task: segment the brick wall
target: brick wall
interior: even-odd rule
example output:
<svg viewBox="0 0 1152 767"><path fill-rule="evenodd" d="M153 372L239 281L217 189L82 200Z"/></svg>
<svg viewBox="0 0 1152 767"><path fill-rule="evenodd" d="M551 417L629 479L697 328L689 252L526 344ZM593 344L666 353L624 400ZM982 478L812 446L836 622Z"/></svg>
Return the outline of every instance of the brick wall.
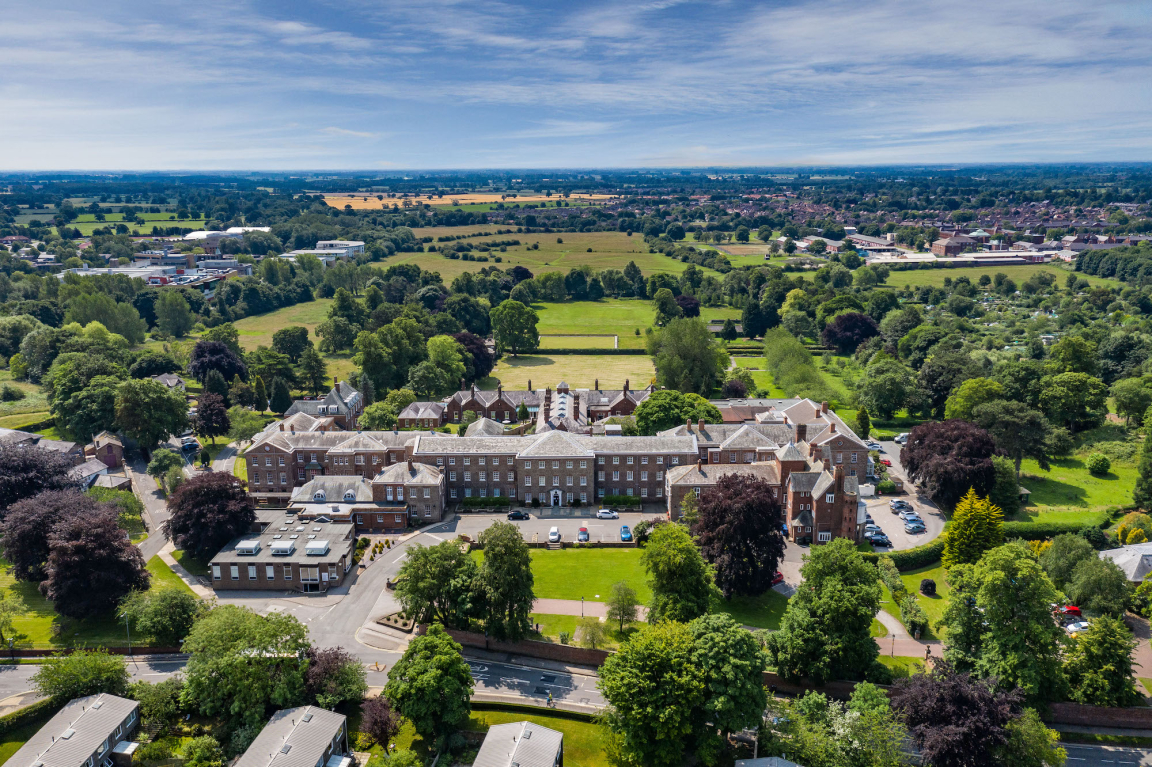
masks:
<svg viewBox="0 0 1152 767"><path fill-rule="evenodd" d="M1073 703L1050 703L1051 715L1048 724L1057 724L1117 728L1152 729L1152 708L1143 707L1123 708L1098 707Z"/></svg>
<svg viewBox="0 0 1152 767"><path fill-rule="evenodd" d="M481 634L450 629L446 632L463 646L493 651L551 660L578 665L599 666L606 660L610 653L608 651L587 649L573 646L534 641L502 642L488 638ZM423 634L424 627L420 627Z"/></svg>

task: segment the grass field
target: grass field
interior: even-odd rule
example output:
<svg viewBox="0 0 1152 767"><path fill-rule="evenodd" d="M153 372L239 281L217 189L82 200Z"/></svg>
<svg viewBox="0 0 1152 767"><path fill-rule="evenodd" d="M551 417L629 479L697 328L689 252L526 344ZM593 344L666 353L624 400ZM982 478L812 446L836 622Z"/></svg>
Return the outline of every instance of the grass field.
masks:
<svg viewBox="0 0 1152 767"><path fill-rule="evenodd" d="M49 418L47 397L41 387L25 381L13 381L9 370L0 370L0 385L6 384L21 390L26 395L23 399L11 402L0 402L0 426L7 428L15 428L24 424L32 423Z"/></svg>
<svg viewBox="0 0 1152 767"><path fill-rule="evenodd" d="M307 328L313 343L319 343L319 337L315 335L315 328L327 319L327 313L333 299L316 299L316 300L287 307L268 313L247 317L234 323L239 333L239 342L244 351L250 351L261 345L271 347L273 334L280 329L291 326L302 326ZM352 353L322 354L328 365L328 377L337 376L342 380L348 380L355 369L351 359Z"/></svg>
<svg viewBox="0 0 1152 767"><path fill-rule="evenodd" d="M941 287L946 276L954 280L961 276L967 276L973 283L977 282L980 276L986 274L991 278L997 273L1004 273L1019 285L1037 272L1049 273L1056 277L1058 285L1063 288L1067 275L1075 272L1052 264L989 266L954 268L921 269L891 272L886 284L895 287L910 285L914 287L925 285ZM1094 286L1115 287L1120 285L1119 281L1076 273Z"/></svg>
<svg viewBox="0 0 1152 767"><path fill-rule="evenodd" d="M329 205L343 210L348 204L355 210L379 210L386 203L390 208L392 204L403 205L403 200L407 199L416 204L428 204L434 207L461 207L475 205L491 205L503 202L506 207L517 204L548 202L552 205L561 200L571 203L593 201L603 201L614 199L615 195L595 194L580 194L574 193L567 197L555 194L549 196L536 192L518 193L514 196L507 193L472 193L450 194L446 193L441 196L438 192L433 196L424 193L417 197L399 198L401 197L379 199L373 194L325 194L324 201Z"/></svg>
<svg viewBox="0 0 1152 767"><path fill-rule="evenodd" d="M906 678L925 671L925 666L923 658L903 656L891 656L881 654L878 659L880 663L892 670L896 678Z"/></svg>
<svg viewBox="0 0 1152 767"><path fill-rule="evenodd" d="M598 379L602 388L620 389L627 379L632 388L639 389L647 386L656 374L650 357L646 355L522 355L518 357L505 356L496 366L489 377L479 382L480 389L495 389L498 382L508 389L525 389L530 379L535 387L554 386L562 381L566 382L573 388L592 388Z"/></svg>
<svg viewBox="0 0 1152 767"><path fill-rule="evenodd" d="M209 563L199 559L187 552L178 549L173 551L173 558L186 570L193 575L204 577L209 576ZM173 574L178 580L180 578Z"/></svg>
<svg viewBox="0 0 1152 767"><path fill-rule="evenodd" d="M140 235L151 235L153 226L166 227L178 227L195 230L204 229L207 223L205 219L170 220L168 216L173 214L144 214L146 223L142 225L134 223L128 224L129 232L138 231ZM121 214L106 214L105 222L98 222L94 220L92 214L87 214L68 224L68 228L77 229L85 236L91 236L95 229L109 228L114 231L117 223L123 223Z"/></svg>
<svg viewBox="0 0 1152 767"><path fill-rule="evenodd" d="M764 369L765 361L763 357L732 357L738 367L749 369L757 388L767 390L770 397L777 397L782 398L786 396L784 391L775 386L772 374Z"/></svg>
<svg viewBox="0 0 1152 767"><path fill-rule="evenodd" d="M1132 503L1132 491L1138 472L1133 465L1113 461L1110 472L1101 476L1091 475L1084 466L1083 457L1074 456L1051 461L1051 472L1045 472L1032 460L1023 460L1020 484L1031 492L1030 503L1011 518L1032 521L1077 521L1089 524L1101 521L1103 509Z"/></svg>
<svg viewBox="0 0 1152 767"><path fill-rule="evenodd" d="M104 645L121 646L126 640L124 623L115 616L78 620L66 618L55 612L51 603L39 593L38 584L15 581L6 562L0 561L0 589L18 594L26 604L28 611L14 619L10 637L14 638L17 647L54 648L82 645L93 646ZM157 555L145 563L153 578L151 588L174 587L190 590Z"/></svg>
<svg viewBox="0 0 1152 767"><path fill-rule="evenodd" d="M943 616L951 590L946 581L946 573L943 567L938 563L931 566L911 571L901 574L901 578L908 593L913 595L928 616L930 625L924 639L936 639L940 638L935 629L935 625ZM900 608L893 600L890 591L882 583L882 609L898 619L900 618ZM935 597L925 596L919 592L920 581L925 578L935 580L937 592Z"/></svg>
<svg viewBox="0 0 1152 767"><path fill-rule="evenodd" d="M610 349L615 348L617 336L611 335L540 335L540 349L544 350L555 349L569 349L573 348L586 349Z"/></svg>

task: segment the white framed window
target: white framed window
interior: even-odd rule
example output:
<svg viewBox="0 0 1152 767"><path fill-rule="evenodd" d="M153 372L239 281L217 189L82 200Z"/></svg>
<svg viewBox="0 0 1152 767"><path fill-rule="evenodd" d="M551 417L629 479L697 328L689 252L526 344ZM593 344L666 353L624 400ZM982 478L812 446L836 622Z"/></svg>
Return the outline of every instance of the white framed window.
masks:
<svg viewBox="0 0 1152 767"><path fill-rule="evenodd" d="M833 493L830 493L826 494L826 502L829 503L833 503L835 500L835 496Z"/></svg>
<svg viewBox="0 0 1152 767"><path fill-rule="evenodd" d="M633 465L634 461L634 457L632 456L628 456L627 459L627 465Z"/></svg>
<svg viewBox="0 0 1152 767"><path fill-rule="evenodd" d="M524 497L526 503L531 503L532 499L532 494L530 493L526 493Z"/></svg>
<svg viewBox="0 0 1152 767"><path fill-rule="evenodd" d="M487 481L486 480L486 472L478 472L478 481L483 482Z"/></svg>
<svg viewBox="0 0 1152 767"><path fill-rule="evenodd" d="M587 468L587 461L585 460L581 460L580 463L580 468L583 469Z"/></svg>
<svg viewBox="0 0 1152 767"><path fill-rule="evenodd" d="M524 469L528 470L532 468L532 462L527 460L524 464Z"/></svg>
<svg viewBox="0 0 1152 767"><path fill-rule="evenodd" d="M612 474L613 481L619 481L620 476L620 472L618 471L613 471Z"/></svg>
<svg viewBox="0 0 1152 767"><path fill-rule="evenodd" d="M450 471L449 474L449 480L454 482L455 480L456 482L456 472L454 471Z"/></svg>
<svg viewBox="0 0 1152 767"><path fill-rule="evenodd" d="M850 463L854 463L853 464L857 463L857 460L858 454L854 452L850 454Z"/></svg>
<svg viewBox="0 0 1152 767"><path fill-rule="evenodd" d="M818 532L818 542L829 542L831 539L831 532Z"/></svg>
<svg viewBox="0 0 1152 767"><path fill-rule="evenodd" d="M555 487L559 487L560 485L560 479L558 475L553 475L552 478L552 486Z"/></svg>
<svg viewBox="0 0 1152 767"><path fill-rule="evenodd" d="M648 472L646 471L642 471L641 474L641 481L647 481L648 479Z"/></svg>
<svg viewBox="0 0 1152 767"><path fill-rule="evenodd" d="M570 475L566 477L566 486L570 487L573 486L574 482L574 478Z"/></svg>
<svg viewBox="0 0 1152 767"><path fill-rule="evenodd" d="M657 455L656 460L657 465L662 465L663 463L663 456L658 456Z"/></svg>
<svg viewBox="0 0 1152 767"><path fill-rule="evenodd" d="M376 520L378 524L383 524L384 520L384 515L380 514L379 513Z"/></svg>
<svg viewBox="0 0 1152 767"><path fill-rule="evenodd" d="M486 459L483 457L479 457L478 460L478 465L483 466L485 465Z"/></svg>
<svg viewBox="0 0 1152 767"><path fill-rule="evenodd" d="M547 464L546 461L538 461L538 465L537 468L542 469L543 469L547 468Z"/></svg>
<svg viewBox="0 0 1152 767"><path fill-rule="evenodd" d="M679 457L677 456L672 456L671 459L671 465L679 465Z"/></svg>
<svg viewBox="0 0 1152 767"><path fill-rule="evenodd" d="M471 488L465 488L465 497L467 498L472 497L472 492Z"/></svg>
<svg viewBox="0 0 1152 767"><path fill-rule="evenodd" d="M232 580L239 580L239 570L238 565L230 565L230 575Z"/></svg>
<svg viewBox="0 0 1152 767"><path fill-rule="evenodd" d="M539 487L546 487L546 476L541 474L538 478L538 483L537 483Z"/></svg>
<svg viewBox="0 0 1152 767"><path fill-rule="evenodd" d="M532 480L531 476L526 475L524 478L524 483L526 487L531 487L532 485Z"/></svg>
<svg viewBox="0 0 1152 767"><path fill-rule="evenodd" d="M613 464L615 465L619 465L620 461L620 457L618 456L614 456L613 459Z"/></svg>
<svg viewBox="0 0 1152 767"><path fill-rule="evenodd" d="M281 467L285 466L285 459L283 456L279 456L278 459L278 466L282 466Z"/></svg>
<svg viewBox="0 0 1152 767"><path fill-rule="evenodd" d="M656 493L656 497L658 498L662 498L663 496L662 492L662 488L658 487L657 486Z"/></svg>
<svg viewBox="0 0 1152 767"><path fill-rule="evenodd" d="M361 455L355 455L355 465L365 465L365 456Z"/></svg>
<svg viewBox="0 0 1152 767"><path fill-rule="evenodd" d="M605 496L605 492L604 488L598 488L598 497L602 498Z"/></svg>
<svg viewBox="0 0 1152 767"><path fill-rule="evenodd" d="M656 480L658 481L662 481L663 479L663 473L662 471L660 472L656 472Z"/></svg>
<svg viewBox="0 0 1152 767"><path fill-rule="evenodd" d="M462 459L463 461L463 465L465 466L469 466L470 464L470 458L466 457Z"/></svg>
<svg viewBox="0 0 1152 767"><path fill-rule="evenodd" d="M451 456L448 460L448 462L450 466L455 465L455 458Z"/></svg>
<svg viewBox="0 0 1152 767"><path fill-rule="evenodd" d="M587 486L587 476L582 475L580 478L580 486L585 487L583 486Z"/></svg>
<svg viewBox="0 0 1152 767"><path fill-rule="evenodd" d="M293 580L292 566L289 564L285 564L283 567L283 580L288 581Z"/></svg>
<svg viewBox="0 0 1152 767"><path fill-rule="evenodd" d="M212 576L214 580L221 580L221 566L217 564L212 564Z"/></svg>
<svg viewBox="0 0 1152 767"><path fill-rule="evenodd" d="M455 488L451 488L450 491L450 497L454 499L457 498L457 489Z"/></svg>
<svg viewBox="0 0 1152 767"><path fill-rule="evenodd" d="M586 503L587 501L587 496L586 492L582 492L581 491L580 496L581 503Z"/></svg>
<svg viewBox="0 0 1152 767"><path fill-rule="evenodd" d="M598 481L604 481L605 477L605 472L603 471L599 471L597 477Z"/></svg>
<svg viewBox="0 0 1152 767"><path fill-rule="evenodd" d="M248 565L248 580L257 580L257 567L254 565Z"/></svg>
<svg viewBox="0 0 1152 767"><path fill-rule="evenodd" d="M626 477L627 481L633 481L633 473L632 471L628 471L627 473L626 471Z"/></svg>
<svg viewBox="0 0 1152 767"><path fill-rule="evenodd" d="M572 469L574 465L573 461L569 460L567 461L566 462L566 468L571 469Z"/></svg>
<svg viewBox="0 0 1152 767"><path fill-rule="evenodd" d="M641 497L646 499L648 492L647 488L641 488Z"/></svg>
<svg viewBox="0 0 1152 767"><path fill-rule="evenodd" d="M626 495L629 496L633 496L634 494L634 490L632 487L628 487L626 491Z"/></svg>
<svg viewBox="0 0 1152 767"><path fill-rule="evenodd" d="M275 579L274 569L274 565L266 565L266 572L265 576L266 580L271 581Z"/></svg>
<svg viewBox="0 0 1152 767"><path fill-rule="evenodd" d="M283 484L282 485L287 483L287 477L286 473L282 472L280 474L280 484Z"/></svg>
<svg viewBox="0 0 1152 767"><path fill-rule="evenodd" d="M699 497L701 493L701 488L699 487L694 487L693 490L696 497Z"/></svg>
<svg viewBox="0 0 1152 767"><path fill-rule="evenodd" d="M497 498L501 497L501 492L500 488L494 488L493 491L493 497Z"/></svg>
<svg viewBox="0 0 1152 767"><path fill-rule="evenodd" d="M356 523L359 527L363 525L363 515L361 514L357 514L356 517Z"/></svg>
<svg viewBox="0 0 1152 767"><path fill-rule="evenodd" d="M605 463L605 457L601 456L597 458L598 465L604 465Z"/></svg>

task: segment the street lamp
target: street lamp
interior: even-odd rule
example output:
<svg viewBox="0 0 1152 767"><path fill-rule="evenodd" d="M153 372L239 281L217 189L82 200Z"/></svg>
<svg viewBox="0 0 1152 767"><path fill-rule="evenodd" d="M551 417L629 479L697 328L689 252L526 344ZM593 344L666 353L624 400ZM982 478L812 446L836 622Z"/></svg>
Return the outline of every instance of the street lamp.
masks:
<svg viewBox="0 0 1152 767"><path fill-rule="evenodd" d="M584 615L584 598L585 597L581 596L581 616L583 619Z"/></svg>
<svg viewBox="0 0 1152 767"><path fill-rule="evenodd" d="M129 657L132 657L132 651L130 634L129 617L127 612L123 612L121 617L123 617L125 621L128 645L128 653Z"/></svg>

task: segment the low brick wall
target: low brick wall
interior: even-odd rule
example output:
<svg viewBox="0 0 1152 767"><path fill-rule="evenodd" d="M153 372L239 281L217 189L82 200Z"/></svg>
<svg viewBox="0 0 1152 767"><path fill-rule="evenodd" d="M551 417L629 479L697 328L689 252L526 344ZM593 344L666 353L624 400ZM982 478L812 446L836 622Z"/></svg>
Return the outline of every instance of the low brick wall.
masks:
<svg viewBox="0 0 1152 767"><path fill-rule="evenodd" d="M606 660L610 653L603 650L594 650L572 646L528 640L517 642L502 642L477 633L448 629L447 633L462 645L492 652L498 652L556 661L574 665L599 666Z"/></svg>
<svg viewBox="0 0 1152 767"><path fill-rule="evenodd" d="M793 696L800 696L810 690L822 693L831 698L839 700L847 700L854 690L856 683L849 681L832 681L823 686L817 686L803 682L789 682L772 672L763 672L763 684L770 689L774 688L777 693ZM883 690L890 690L887 686L877 685Z"/></svg>
<svg viewBox="0 0 1152 767"><path fill-rule="evenodd" d="M1152 729L1152 708L1146 707L1121 708L1099 707L1072 703L1050 703L1051 717L1047 723L1054 725L1070 725L1133 729Z"/></svg>

